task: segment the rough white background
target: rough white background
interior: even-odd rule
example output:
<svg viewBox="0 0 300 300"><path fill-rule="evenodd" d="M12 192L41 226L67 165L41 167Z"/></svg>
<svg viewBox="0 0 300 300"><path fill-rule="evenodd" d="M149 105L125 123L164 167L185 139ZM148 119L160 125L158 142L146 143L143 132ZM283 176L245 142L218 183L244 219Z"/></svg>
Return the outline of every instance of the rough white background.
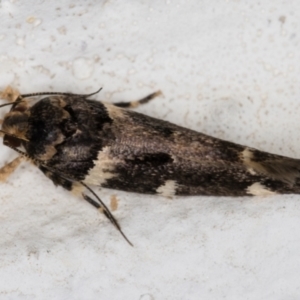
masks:
<svg viewBox="0 0 300 300"><path fill-rule="evenodd" d="M0 8L0 89L10 84L24 93L42 91L61 91L87 94L103 86L103 91L94 98L109 101L131 100L139 98L158 89L163 91L164 97L140 108L141 112L222 138L268 151L299 158L300 116L300 2L295 0L252 1L206 0L174 1L85 1L1 0ZM119 198L119 207L114 213L135 247L130 247L108 221L88 204L56 187L33 166L24 163L0 188L0 299L139 299L143 300L174 299L248 299L296 300L300 298L300 196L277 196L265 198L233 198L184 197L171 200L158 197L95 189L107 204L114 193ZM4 146L0 147L2 164L11 159L14 154Z"/></svg>

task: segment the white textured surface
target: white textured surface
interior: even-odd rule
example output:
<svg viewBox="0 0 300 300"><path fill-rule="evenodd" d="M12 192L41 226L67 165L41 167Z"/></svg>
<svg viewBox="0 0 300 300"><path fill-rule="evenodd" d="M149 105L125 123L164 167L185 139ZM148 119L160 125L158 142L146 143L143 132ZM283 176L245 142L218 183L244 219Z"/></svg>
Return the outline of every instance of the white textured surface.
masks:
<svg viewBox="0 0 300 300"><path fill-rule="evenodd" d="M1 0L0 5L0 89L10 84L24 93L40 91L69 91L81 93L91 92L103 86L103 92L96 98L108 101L129 100L139 98L159 88L165 96L139 109L149 115L168 120L225 139L281 154L300 157L299 143L300 129L300 66L299 37L300 1L227 1L210 0L170 1L35 1ZM300 298L300 221L300 196L274 196L263 198L211 198L199 197L169 199L95 189L107 203L114 192L119 200L119 207L115 214L135 247L129 247L111 225L89 205L54 186L35 167L24 164L0 189L0 299L262 299L296 300ZM3 163L14 155L2 145L0 158Z"/></svg>

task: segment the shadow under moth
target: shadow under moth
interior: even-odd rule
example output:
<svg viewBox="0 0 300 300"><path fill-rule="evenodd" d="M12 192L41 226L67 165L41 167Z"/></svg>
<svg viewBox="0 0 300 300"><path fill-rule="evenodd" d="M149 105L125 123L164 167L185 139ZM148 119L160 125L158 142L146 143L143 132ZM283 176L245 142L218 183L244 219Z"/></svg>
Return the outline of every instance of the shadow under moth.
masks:
<svg viewBox="0 0 300 300"><path fill-rule="evenodd" d="M38 93L21 95L9 87L2 94L1 98L9 102L1 106L11 105L11 109L4 117L1 130L4 144L20 154L17 158L0 169L0 180L5 180L24 158L36 165L53 183L73 192L80 193L86 201L101 210L129 243L119 224L107 207L90 186L98 186L130 192L161 195L167 197L178 195L235 196L258 195L269 195L279 193L300 193L300 160L264 152L213 137L129 110L147 102L161 94L157 92L137 101L110 104L88 99L95 94L81 95L66 93ZM37 97L43 98L31 105L32 100Z"/></svg>

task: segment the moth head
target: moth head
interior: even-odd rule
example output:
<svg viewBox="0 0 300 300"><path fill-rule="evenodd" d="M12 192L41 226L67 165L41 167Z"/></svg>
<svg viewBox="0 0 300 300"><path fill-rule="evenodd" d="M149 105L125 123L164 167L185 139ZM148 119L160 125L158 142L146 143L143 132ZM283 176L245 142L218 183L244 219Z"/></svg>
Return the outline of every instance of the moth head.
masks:
<svg viewBox="0 0 300 300"><path fill-rule="evenodd" d="M21 146L22 142L26 140L26 134L28 126L29 108L27 102L23 101L17 101L10 104L12 105L11 109L4 117L1 130L4 135L3 142L6 145L12 148L16 148Z"/></svg>

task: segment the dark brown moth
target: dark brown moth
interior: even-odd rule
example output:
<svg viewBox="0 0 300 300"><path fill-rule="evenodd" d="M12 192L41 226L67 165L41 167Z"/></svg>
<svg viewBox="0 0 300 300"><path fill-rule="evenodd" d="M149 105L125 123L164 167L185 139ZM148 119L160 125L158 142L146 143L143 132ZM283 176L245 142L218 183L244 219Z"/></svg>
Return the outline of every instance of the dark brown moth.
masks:
<svg viewBox="0 0 300 300"><path fill-rule="evenodd" d="M4 105L11 105L11 110L4 117L1 131L4 135L3 143L13 149L32 162L57 185L71 191L80 190L85 200L103 211L113 224L122 232L119 225L102 201L91 189L91 185L137 193L154 194L170 197L177 195L236 196L259 195L269 195L279 193L300 193L300 160L264 152L213 137L135 112L129 109L147 102L161 93L156 92L138 101L109 104L89 99L90 95L80 95L65 93L40 93L14 96L12 90L6 90L5 98L13 101ZM1 170L0 177L6 177L21 160L17 159ZM46 96L31 106L31 99L36 96ZM88 190L92 196L87 195L84 190Z"/></svg>

